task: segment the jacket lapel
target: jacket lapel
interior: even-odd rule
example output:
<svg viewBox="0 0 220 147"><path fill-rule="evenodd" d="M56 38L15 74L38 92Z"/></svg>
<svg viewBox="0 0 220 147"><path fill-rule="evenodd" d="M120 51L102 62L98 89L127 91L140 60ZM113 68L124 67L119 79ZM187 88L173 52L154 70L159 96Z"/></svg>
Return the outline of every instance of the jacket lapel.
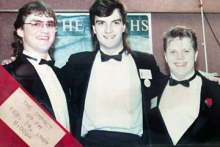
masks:
<svg viewBox="0 0 220 147"><path fill-rule="evenodd" d="M83 64L76 65L79 67L74 67L78 69L75 69L75 70L79 76L76 82L77 84L75 85L80 86L76 88L81 91L79 92L84 95L80 96L79 94L79 97L82 97L82 102L78 103L83 105L81 106L80 110L80 112L82 112L81 110L84 110L84 107L85 99L88 87L89 82L92 69L93 64L95 59L95 57L97 53L97 51L95 51L88 54L87 55L84 59L87 59L81 63Z"/></svg>
<svg viewBox="0 0 220 147"><path fill-rule="evenodd" d="M75 93L74 97L77 98L77 104L79 111L79 116L77 119L77 124L75 129L76 129L74 137L79 140L80 140L81 136L81 127L83 116L84 108L85 104L85 100L87 92L89 82L92 69L93 64L98 50L92 52L90 52L84 55L83 56L84 61L80 62L80 64L75 65L74 70L75 74L74 74L77 78L76 77L75 85L77 85L74 90L75 92L73 93Z"/></svg>
<svg viewBox="0 0 220 147"><path fill-rule="evenodd" d="M15 62L14 74L16 75L13 75L18 82L37 100L39 104L40 104L54 117L55 117L48 95L44 86L37 72L34 67L27 59L22 53L20 56L19 55L16 61Z"/></svg>
<svg viewBox="0 0 220 147"><path fill-rule="evenodd" d="M197 118L189 128L184 134L180 140L179 140L178 144L181 144L186 142L190 142L190 140L200 140L201 134L197 132L201 131L206 124L207 122L210 118L211 111L204 109L204 105L205 101L206 98L210 97L209 87L207 85L207 79L206 79L197 71L196 70L196 74L201 77L202 81L201 93L200 96L200 109L199 114Z"/></svg>
<svg viewBox="0 0 220 147"><path fill-rule="evenodd" d="M148 114L150 121L151 137L152 144L161 144L159 143L168 144L172 144L172 143L171 139L167 130L161 114L159 109L159 105L160 103L161 97L166 86L169 78L169 76L164 76L164 78L162 78L158 81L155 91L157 96L153 98L151 98L151 108L150 106L149 116ZM156 106L154 106L155 104L156 103ZM156 102L155 101L156 99Z"/></svg>

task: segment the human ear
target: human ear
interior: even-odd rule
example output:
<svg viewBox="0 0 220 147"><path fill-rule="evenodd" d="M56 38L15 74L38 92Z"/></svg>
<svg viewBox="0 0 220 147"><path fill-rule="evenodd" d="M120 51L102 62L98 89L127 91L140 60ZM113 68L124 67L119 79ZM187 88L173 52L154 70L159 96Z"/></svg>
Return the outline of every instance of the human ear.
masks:
<svg viewBox="0 0 220 147"><path fill-rule="evenodd" d="M198 55L198 51L196 51L195 56L195 62L196 62Z"/></svg>
<svg viewBox="0 0 220 147"><path fill-rule="evenodd" d="M22 38L24 37L24 30L22 28L18 28L16 31L18 36Z"/></svg>
<svg viewBox="0 0 220 147"><path fill-rule="evenodd" d="M167 56L165 52L164 53L165 60L167 63Z"/></svg>
<svg viewBox="0 0 220 147"><path fill-rule="evenodd" d="M96 29L94 25L92 25L94 35L95 33L96 35Z"/></svg>
<svg viewBox="0 0 220 147"><path fill-rule="evenodd" d="M123 33L125 30L126 26L127 25L123 24Z"/></svg>

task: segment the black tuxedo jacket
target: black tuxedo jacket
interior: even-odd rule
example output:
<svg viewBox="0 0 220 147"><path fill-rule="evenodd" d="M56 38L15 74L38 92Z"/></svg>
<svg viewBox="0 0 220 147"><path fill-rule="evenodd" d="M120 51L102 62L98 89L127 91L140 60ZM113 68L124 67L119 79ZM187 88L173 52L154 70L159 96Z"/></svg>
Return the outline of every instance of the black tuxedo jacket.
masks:
<svg viewBox="0 0 220 147"><path fill-rule="evenodd" d="M67 81L69 82L68 84L71 89L71 93L79 112L77 117L75 118L76 120L76 124L73 130L75 130L73 134L76 139L80 140L81 133L81 129L83 114L85 102L86 95L91 72L93 63L96 55L97 53L97 49L96 51L79 53L71 55L67 63L62 69L65 73L66 77L68 77ZM132 52L131 54L136 64L138 73L140 77L139 69L147 69L151 70L153 79L158 78L163 74L160 72L153 55L152 55L145 53L136 52ZM148 107L146 101L148 97L148 92L149 92L148 88L144 86L144 79L140 79L141 83L142 92L143 108L143 120L144 128L142 129L147 130L147 126L146 107ZM152 79L152 84L154 83ZM146 137L142 137L145 138L146 140Z"/></svg>
<svg viewBox="0 0 220 147"><path fill-rule="evenodd" d="M29 62L25 56L26 55L20 54L15 61L7 65L2 66L14 77L14 79L18 81L22 87L26 89L45 109L55 118L54 111L53 111L51 103L46 90L40 78L32 64ZM62 76L61 70L58 68L54 66L50 67L52 68L61 84L66 95L67 101L68 106L72 106L70 107L68 107L69 111L70 118L74 118L70 116L72 116L74 111L72 105L72 102L68 93L68 88L67 90L65 82L60 80L61 75ZM53 84L52 81L51 84ZM71 119L70 122L72 122Z"/></svg>
<svg viewBox="0 0 220 147"><path fill-rule="evenodd" d="M220 143L220 130L219 126L220 112L220 87L217 82L213 82L208 80L202 76L199 72L195 71L197 75L201 76L202 80L201 95L200 109L199 114L197 118L181 138L177 144L177 145L188 144L197 144L212 143L212 144L216 143ZM150 140L152 145L161 144L159 145L164 144L171 146L173 145L170 137L167 130L161 114L158 105L159 107L160 99L161 101L161 96L167 84L169 77L170 76L164 76L164 77L160 82L157 87L158 88L154 91L157 93L157 106L153 108L148 111L149 122L151 133L150 137L151 136ZM206 98L211 98L213 103L211 107L210 109L205 102ZM190 104L190 100L189 98L189 102Z"/></svg>

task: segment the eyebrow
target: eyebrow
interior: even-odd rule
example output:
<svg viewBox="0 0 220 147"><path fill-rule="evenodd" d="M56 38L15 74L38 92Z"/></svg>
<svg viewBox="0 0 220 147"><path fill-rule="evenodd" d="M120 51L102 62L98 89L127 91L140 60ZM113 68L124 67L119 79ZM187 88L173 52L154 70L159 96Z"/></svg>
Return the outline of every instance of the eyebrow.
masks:
<svg viewBox="0 0 220 147"><path fill-rule="evenodd" d="M31 20L30 22L34 21L47 22L55 22L52 20L44 21L36 19Z"/></svg>
<svg viewBox="0 0 220 147"><path fill-rule="evenodd" d="M113 20L112 22L120 21L121 22L123 20L119 19L115 19L117 20ZM100 20L96 20L96 23L100 22L104 22L106 21Z"/></svg>

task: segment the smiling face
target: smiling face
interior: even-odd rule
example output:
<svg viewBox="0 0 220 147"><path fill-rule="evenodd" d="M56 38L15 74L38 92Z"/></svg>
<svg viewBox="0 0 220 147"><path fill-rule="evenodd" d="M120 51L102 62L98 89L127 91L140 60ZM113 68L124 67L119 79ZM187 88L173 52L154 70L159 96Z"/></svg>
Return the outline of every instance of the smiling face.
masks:
<svg viewBox="0 0 220 147"><path fill-rule="evenodd" d="M191 39L187 37L181 38L178 37L174 39L169 43L168 43L166 51L164 54L165 54L165 59L169 66L171 75L173 75L180 80L184 79L185 78L189 75L193 74L195 70L194 69L194 62L196 61L198 53L198 51L195 52L192 46Z"/></svg>
<svg viewBox="0 0 220 147"><path fill-rule="evenodd" d="M101 17L95 16L95 25L92 26L94 34L96 34L98 40L100 45L100 48L104 50L110 54L115 52L115 51L123 49L123 43L122 34L125 30L125 24L123 24L122 19L120 14L119 9L115 9L111 15L106 17Z"/></svg>
<svg viewBox="0 0 220 147"><path fill-rule="evenodd" d="M50 27L48 28L45 24L46 22L50 22L55 20L51 17L47 17L46 15L41 15L31 14L26 18L25 23L31 23L35 21L40 21L44 22L44 26L39 28L40 27L34 27L30 24L24 24L22 28L17 29L17 34L22 38L24 50L28 51L29 52L37 54L44 57L45 56L48 54L48 51L53 43L55 38L55 27Z"/></svg>

